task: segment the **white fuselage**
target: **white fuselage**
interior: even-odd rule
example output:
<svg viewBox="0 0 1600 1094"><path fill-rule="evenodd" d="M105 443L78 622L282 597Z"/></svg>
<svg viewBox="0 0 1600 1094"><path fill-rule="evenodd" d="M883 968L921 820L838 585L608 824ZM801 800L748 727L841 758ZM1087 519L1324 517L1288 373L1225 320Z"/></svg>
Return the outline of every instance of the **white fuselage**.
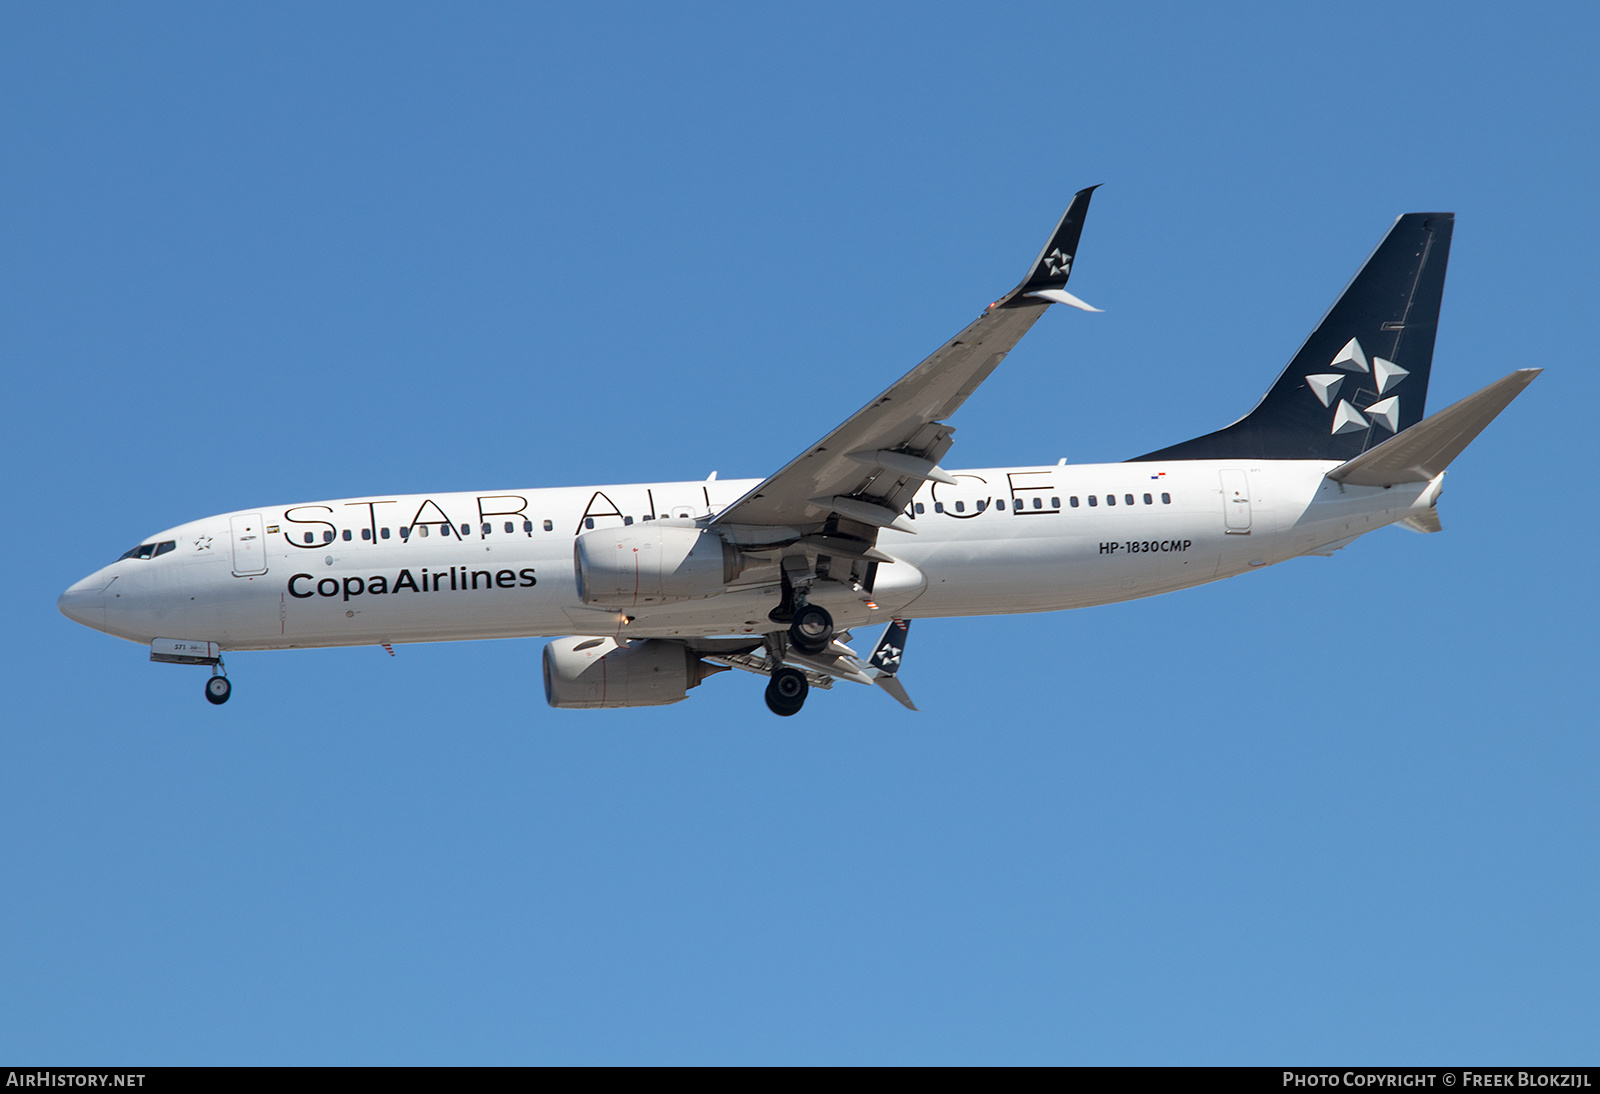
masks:
<svg viewBox="0 0 1600 1094"><path fill-rule="evenodd" d="M186 638L246 650L573 634L643 637L760 633L775 629L766 617L782 593L776 565L753 565L723 592L695 599L598 607L582 603L574 571L574 538L583 532L663 519L684 523L714 515L757 485L756 479L360 498L240 511L183 524L149 540L176 546L150 558L123 558L72 586L61 598L62 611L82 623L135 642ZM958 485L925 484L907 513L917 534L884 529L877 546L897 561L879 564L868 589L859 563L817 581L810 598L828 607L841 630L892 617L917 618L1050 611L1121 601L1193 586L1337 545L1433 503L1438 492L1421 483L1384 488L1344 488L1323 478L1332 461L1210 461L1037 466L954 472Z"/></svg>

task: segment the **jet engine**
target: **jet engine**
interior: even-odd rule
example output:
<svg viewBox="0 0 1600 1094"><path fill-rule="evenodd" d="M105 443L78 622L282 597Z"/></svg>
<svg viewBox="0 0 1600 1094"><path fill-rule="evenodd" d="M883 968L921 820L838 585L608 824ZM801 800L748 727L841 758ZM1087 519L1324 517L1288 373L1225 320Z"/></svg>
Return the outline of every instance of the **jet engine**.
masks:
<svg viewBox="0 0 1600 1094"><path fill-rule="evenodd" d="M726 667L703 662L683 644L664 640L645 640L622 645L610 638L576 636L551 641L543 651L543 673L547 702L553 707L565 709L593 709L666 705L684 700L688 690L716 672L726 671Z"/></svg>
<svg viewBox="0 0 1600 1094"><path fill-rule="evenodd" d="M617 607L705 597L722 592L745 568L742 553L715 533L698 528L655 523L589 531L575 538L574 559L579 594L584 603Z"/></svg>

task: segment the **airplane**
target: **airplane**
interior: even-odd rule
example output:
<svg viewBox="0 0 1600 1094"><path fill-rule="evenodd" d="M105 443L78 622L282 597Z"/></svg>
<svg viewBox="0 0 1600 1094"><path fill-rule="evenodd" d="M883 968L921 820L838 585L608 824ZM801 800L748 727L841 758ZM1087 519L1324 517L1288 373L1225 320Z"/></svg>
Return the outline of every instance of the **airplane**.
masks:
<svg viewBox="0 0 1600 1094"><path fill-rule="evenodd" d="M549 705L563 710L651 706L680 702L709 676L736 668L766 678L765 705L779 717L798 714L811 691L843 680L881 688L909 710L917 709L898 676L912 619L1064 610L1140 598L1215 581L1306 555L1329 555L1386 524L1428 534L1441 530L1437 507L1448 465L1542 370L1521 368L1428 418L1423 414L1455 215L1423 212L1400 216L1256 406L1226 428L1118 463L945 470L955 428L948 421L1051 305L1099 311L1066 290L1094 189L1078 192L1023 279L950 341L765 480L672 482L364 497L236 510L161 531L64 591L57 606L70 620L148 647L151 661L211 667L205 698L220 705L232 695L223 652L362 645L544 636L543 681ZM851 631L888 620L870 658L853 651Z"/></svg>

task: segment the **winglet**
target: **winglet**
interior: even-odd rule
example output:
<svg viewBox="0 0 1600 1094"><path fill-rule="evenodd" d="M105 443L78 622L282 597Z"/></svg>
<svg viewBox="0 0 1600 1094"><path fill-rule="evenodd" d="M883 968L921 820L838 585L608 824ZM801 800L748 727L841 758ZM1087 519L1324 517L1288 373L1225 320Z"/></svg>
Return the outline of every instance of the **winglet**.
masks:
<svg viewBox="0 0 1600 1094"><path fill-rule="evenodd" d="M868 664L875 670L873 682L887 692L909 710L918 711L903 686L895 679L902 660L905 642L909 631L909 620L895 619L888 625Z"/></svg>
<svg viewBox="0 0 1600 1094"><path fill-rule="evenodd" d="M1076 193L1052 235L1039 254L1028 274L1009 297L1016 297L1048 290L1061 290L1067 284L1093 191L1098 188L1098 184Z"/></svg>

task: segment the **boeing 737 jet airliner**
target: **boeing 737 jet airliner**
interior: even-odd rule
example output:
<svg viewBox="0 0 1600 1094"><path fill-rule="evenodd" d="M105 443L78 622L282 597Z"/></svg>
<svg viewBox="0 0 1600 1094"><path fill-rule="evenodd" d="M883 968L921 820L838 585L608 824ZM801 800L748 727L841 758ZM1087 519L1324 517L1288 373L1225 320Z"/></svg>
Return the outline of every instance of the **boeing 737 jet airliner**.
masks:
<svg viewBox="0 0 1600 1094"><path fill-rule="evenodd" d="M211 666L205 697L219 705L231 696L224 651L561 635L544 648L546 699L560 709L647 706L680 702L709 675L734 668L767 677L766 704L777 715L797 714L811 689L842 680L877 686L915 710L897 676L911 619L1061 610L1137 598L1210 582L1306 554L1327 554L1388 523L1433 533L1446 466L1540 371L1518 370L1428 418L1423 415L1453 224L1450 212L1401 215L1256 408L1227 428L1120 463L946 470L939 465L952 445L951 417L1052 304L1096 311L1066 290L1093 188L1078 193L1023 280L941 348L766 480L683 482L371 497L254 508L207 518L156 533L61 595L59 610L79 623L149 647L151 661ZM852 651L850 630L889 621L870 658Z"/></svg>

